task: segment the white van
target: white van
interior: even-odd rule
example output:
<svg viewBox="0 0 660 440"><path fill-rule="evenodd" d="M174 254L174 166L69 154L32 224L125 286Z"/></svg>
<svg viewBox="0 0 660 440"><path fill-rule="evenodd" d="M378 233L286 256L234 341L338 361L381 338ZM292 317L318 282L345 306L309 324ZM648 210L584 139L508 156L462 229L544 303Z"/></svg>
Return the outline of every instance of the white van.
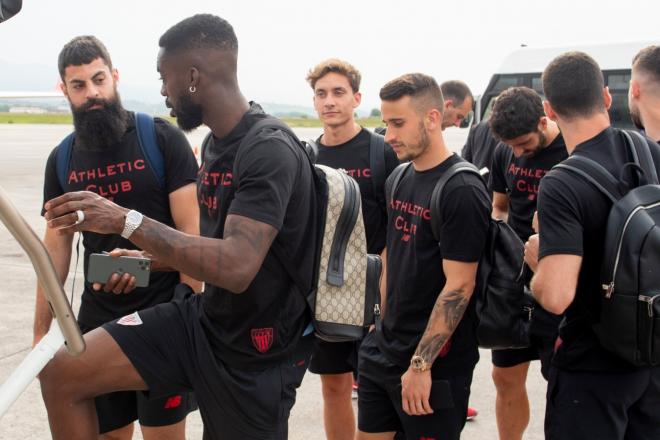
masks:
<svg viewBox="0 0 660 440"><path fill-rule="evenodd" d="M597 61L603 72L606 86L608 86L613 99L609 113L612 125L622 128L632 128L628 107L628 91L632 60L639 50L650 45L660 45L660 41L648 41L644 42L617 43L594 45L539 48L522 47L506 57L501 66L492 77L485 91L478 100L475 106L475 122L488 119L496 96L505 89L514 86L525 86L533 89L543 97L541 75L546 66L557 56L568 51L581 51L587 53Z"/></svg>

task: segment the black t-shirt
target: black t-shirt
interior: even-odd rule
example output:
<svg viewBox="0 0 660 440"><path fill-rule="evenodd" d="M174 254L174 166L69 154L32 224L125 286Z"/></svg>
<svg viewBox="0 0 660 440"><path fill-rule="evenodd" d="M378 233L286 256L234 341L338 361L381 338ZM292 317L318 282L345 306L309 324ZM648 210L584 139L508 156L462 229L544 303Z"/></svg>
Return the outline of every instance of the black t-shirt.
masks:
<svg viewBox="0 0 660 440"><path fill-rule="evenodd" d="M430 221L432 214L429 209L431 194L437 181L448 168L461 160L457 155L453 155L439 165L429 170L418 172L411 165L402 177L399 186L391 196L388 207L387 260L387 293L382 332L378 332L377 339L380 349L390 361L402 367L407 367L428 322L432 309L446 281L442 266L443 259L465 262L477 262L482 254L488 229L491 209L490 199L483 184L476 175L464 173L455 176L445 185L440 202L442 209L442 225L440 233L440 246L433 236ZM474 307L472 302L448 344L448 352L443 351L434 364L434 369L450 372L472 368L478 360L478 353L475 329Z"/></svg>
<svg viewBox="0 0 660 440"><path fill-rule="evenodd" d="M601 347L591 327L600 317L601 286L600 275L607 219L612 205L611 201L586 180L566 170L555 169L546 175L541 184L538 203L540 230L540 247L539 258L557 254L579 255L583 258L578 280L575 298L565 312L565 319L560 328L561 345L557 350L553 360L554 364L562 368L574 370L615 372L631 370L635 368ZM632 161L620 130L608 127L596 136L577 146L573 154L595 160L615 176L621 175L623 164ZM656 169L660 170L660 147L649 140Z"/></svg>
<svg viewBox="0 0 660 440"><path fill-rule="evenodd" d="M95 192L126 208L134 209L155 220L174 227L169 201L169 194L186 185L195 182L198 166L187 139L181 131L162 119L155 118L156 139L163 156L165 169L165 188L161 188L159 183L144 156L138 140L132 112L127 130L119 143L102 152L84 150L74 141L65 187L61 187L56 168L56 147L51 153L46 164L44 188L44 202L68 192L86 190ZM171 299L174 287L179 281L179 272L152 272L149 287L137 288L129 294L121 295L93 290L90 283L85 282L78 319L86 327L94 328L104 323L130 313ZM91 232L83 232L84 256L84 272L87 273L89 255L119 248L136 249L135 245L118 235L104 235Z"/></svg>
<svg viewBox="0 0 660 440"><path fill-rule="evenodd" d="M492 170L492 163L493 153L498 141L492 134L487 121L483 121L472 127L469 132L468 137L462 151L462 157L473 164L480 169L486 167Z"/></svg>
<svg viewBox="0 0 660 440"><path fill-rule="evenodd" d="M251 103L250 108L227 136L222 139L212 138L205 147L197 183L202 235L222 239L226 217L232 214L242 216L271 225L279 231L259 271L245 292L235 293L207 283L203 295L204 312L202 323L219 360L233 366L250 369L259 369L279 361L295 347L308 322L305 301L273 251L273 247L289 258L305 283L311 286L314 256L314 247L308 238L316 235L316 201L311 167L303 149L288 134L276 129L264 129L238 151L238 147L252 125L266 116L259 104Z"/></svg>
<svg viewBox="0 0 660 440"><path fill-rule="evenodd" d="M318 140L319 149L317 163L337 169L343 169L358 182L361 196L363 217L366 231L367 245L367 252L373 254L379 254L385 246L385 240L387 219L385 206L381 206L376 196L371 178L371 173L369 155L369 147L371 136L368 130L363 128L356 136L343 144L329 147L324 145ZM385 143L385 177L389 176L399 163L395 153L389 145Z"/></svg>
<svg viewBox="0 0 660 440"><path fill-rule="evenodd" d="M560 133L549 145L532 156L515 157L511 148L500 142L495 149L490 176L491 189L495 192L506 194L509 198L508 209L508 223L524 243L533 234L532 223L534 213L536 209L538 192L541 179L555 165L568 157L565 143Z"/></svg>

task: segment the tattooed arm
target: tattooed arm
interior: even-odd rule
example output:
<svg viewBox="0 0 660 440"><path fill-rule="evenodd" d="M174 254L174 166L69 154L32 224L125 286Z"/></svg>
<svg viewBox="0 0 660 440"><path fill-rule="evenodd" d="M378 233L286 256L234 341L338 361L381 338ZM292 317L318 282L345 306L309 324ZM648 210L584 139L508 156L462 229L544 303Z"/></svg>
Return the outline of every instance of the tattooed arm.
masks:
<svg viewBox="0 0 660 440"><path fill-rule="evenodd" d="M186 274L196 279L239 293L245 291L256 275L278 231L273 226L238 215L229 215L226 220L223 239L208 238L184 233L146 217L130 238L132 242L158 260L159 264L166 266ZM50 201L45 205L48 227L62 234L69 233L73 230L83 230L106 234L119 234L123 229L125 215L128 210L94 193L88 192L71 192ZM76 210L85 210L85 221L76 225Z"/></svg>
<svg viewBox="0 0 660 440"><path fill-rule="evenodd" d="M477 267L477 263L469 263L447 260L443 260L443 268L446 278L445 286L439 295L430 316L429 321L415 352L414 356L421 356L426 363L430 365L434 362L441 350L458 326L466 309L474 289ZM424 415L433 413L428 401L431 389L431 374L430 369L423 372L417 372L409 368L402 377L402 404L404 411L409 415Z"/></svg>
<svg viewBox="0 0 660 440"><path fill-rule="evenodd" d="M131 238L136 245L157 257L159 261L196 279L239 293L245 291L258 272L278 231L270 225L238 215L229 215L226 220L223 240L185 234L146 218Z"/></svg>

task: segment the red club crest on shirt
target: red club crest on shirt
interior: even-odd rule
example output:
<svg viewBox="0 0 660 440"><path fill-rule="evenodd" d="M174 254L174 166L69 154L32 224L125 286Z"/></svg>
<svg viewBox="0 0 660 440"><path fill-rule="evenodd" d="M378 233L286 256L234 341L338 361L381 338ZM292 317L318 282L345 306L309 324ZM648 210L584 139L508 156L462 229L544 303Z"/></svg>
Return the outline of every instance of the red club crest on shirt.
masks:
<svg viewBox="0 0 660 440"><path fill-rule="evenodd" d="M261 353L265 353L271 348L273 341L273 327L269 328L265 328L251 329L251 336L252 342L255 348Z"/></svg>

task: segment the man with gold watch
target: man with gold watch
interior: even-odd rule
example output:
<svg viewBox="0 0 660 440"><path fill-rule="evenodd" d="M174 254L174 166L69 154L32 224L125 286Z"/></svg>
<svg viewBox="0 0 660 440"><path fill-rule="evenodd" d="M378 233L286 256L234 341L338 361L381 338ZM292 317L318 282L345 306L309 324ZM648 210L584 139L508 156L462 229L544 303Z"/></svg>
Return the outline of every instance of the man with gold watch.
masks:
<svg viewBox="0 0 660 440"><path fill-rule="evenodd" d="M478 359L474 310L470 300L474 287L478 261L483 251L492 206L484 183L477 174L459 173L448 179L442 192L438 212L430 208L431 194L437 182L448 174L453 166L464 162L446 147L442 136L443 98L440 88L433 77L413 72L390 81L380 90L382 117L387 126L386 139L401 162L411 161L392 172L386 186L388 213L387 238L387 290L385 312L376 330L365 337L359 353L358 440L391 440L398 433L408 439L432 438L458 440L465 423L473 369ZM434 239L431 220L437 220L439 240Z"/></svg>

